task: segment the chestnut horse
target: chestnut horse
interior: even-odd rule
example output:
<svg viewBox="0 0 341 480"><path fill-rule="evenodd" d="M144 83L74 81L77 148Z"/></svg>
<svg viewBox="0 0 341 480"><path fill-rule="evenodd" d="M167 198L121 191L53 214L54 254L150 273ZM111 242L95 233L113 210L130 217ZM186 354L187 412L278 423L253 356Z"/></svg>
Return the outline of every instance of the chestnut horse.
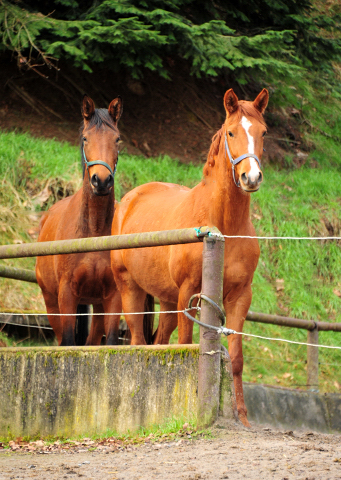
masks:
<svg viewBox="0 0 341 480"><path fill-rule="evenodd" d="M83 124L81 130L81 146L83 170L83 185L77 193L58 202L41 218L39 241L45 241L71 239L109 235L114 213L114 177L118 159L118 144L120 137L117 125L122 113L122 102L120 98L114 99L107 109L96 109L91 97L84 96L82 106ZM76 313L78 305L93 305L94 313L103 313L104 315L94 316L87 344L99 344L105 332L107 344L117 344L120 315L110 316L110 312L121 312L121 298L115 284L110 265L110 252L92 252L41 257L37 257L36 268L37 280L44 297L49 321L55 333L59 345L75 345L75 335Z"/></svg>
<svg viewBox="0 0 341 480"><path fill-rule="evenodd" d="M239 100L232 89L225 92L224 101L226 121L214 137L203 172L203 180L192 189L173 184L161 183L149 183L136 188L126 195L116 209L112 231L112 235L196 227L201 225L216 226L222 234L254 236L255 232L250 219L250 193L258 190L263 178L259 159L263 152L263 137L267 131L263 117L268 102L268 91L264 88L253 102ZM190 244L115 251L111 251L111 263L116 283L121 293L124 314L132 335L132 344L145 344L142 327L142 315L129 315L129 312L142 312L144 297L147 293L159 298L161 310L185 310L192 295L201 291L202 265L202 244ZM226 326L240 332L252 299L251 284L260 253L257 239L225 239L223 301L226 312ZM192 343L193 323L183 314L160 313L160 323L155 335L154 343L169 343L171 334L178 325L178 339L181 344ZM232 335L228 337L239 416L244 425L249 425L243 395L242 380L243 360L241 335Z"/></svg>

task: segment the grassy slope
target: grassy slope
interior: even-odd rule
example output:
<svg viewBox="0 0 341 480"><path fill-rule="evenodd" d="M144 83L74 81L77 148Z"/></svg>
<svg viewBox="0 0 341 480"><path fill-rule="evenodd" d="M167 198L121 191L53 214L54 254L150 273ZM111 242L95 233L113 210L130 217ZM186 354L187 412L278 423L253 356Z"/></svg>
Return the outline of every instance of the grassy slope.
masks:
<svg viewBox="0 0 341 480"><path fill-rule="evenodd" d="M299 110L302 122L306 127L305 140L311 148L304 167L297 168L289 155L287 161L288 167L285 171L270 165L264 169L264 183L260 191L252 196L252 219L259 235L294 236L328 235L330 230L335 235L341 235L340 205L341 201L339 143L341 135L340 117L341 103L337 94L333 97L329 91L319 97L307 82L293 88L282 86L273 91L274 101ZM270 313L276 313L310 319L341 322L341 261L340 242L280 241L260 240L261 256L254 280L252 310ZM56 181L60 188L77 189L80 183L79 153L75 147L55 141L33 139L27 135L2 132L0 136L0 174L3 179L0 191L0 240L1 244L33 240L28 233L37 220L40 208L41 193L48 179ZM304 385L306 380L305 365L306 348L248 338L244 343L245 361L245 380L294 386ZM154 180L173 182L193 186L200 180L202 167L181 164L169 158L146 159L122 154L116 181L117 198L134 186ZM4 310L11 308L30 308L45 309L37 286L0 278L0 307ZM322 390L338 391L341 383L340 367L341 360L339 351L320 349L320 379ZM261 335L306 341L306 332L302 331L246 322L244 331ZM332 333L320 333L320 343L340 345L340 336ZM34 259L7 260L10 265L34 268Z"/></svg>

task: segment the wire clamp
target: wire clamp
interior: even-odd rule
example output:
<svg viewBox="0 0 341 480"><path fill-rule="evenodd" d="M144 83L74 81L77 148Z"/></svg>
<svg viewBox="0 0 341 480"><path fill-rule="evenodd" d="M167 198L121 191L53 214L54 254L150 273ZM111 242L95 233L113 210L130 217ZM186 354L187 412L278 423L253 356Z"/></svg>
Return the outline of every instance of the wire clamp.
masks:
<svg viewBox="0 0 341 480"><path fill-rule="evenodd" d="M202 233L201 228L203 227L197 227L199 228L194 228L194 229L196 233L198 238L201 238L206 236L210 236L210 234L209 230L203 231Z"/></svg>
<svg viewBox="0 0 341 480"><path fill-rule="evenodd" d="M226 336L233 334L234 334L238 333L234 330L223 327L221 327L217 332Z"/></svg>

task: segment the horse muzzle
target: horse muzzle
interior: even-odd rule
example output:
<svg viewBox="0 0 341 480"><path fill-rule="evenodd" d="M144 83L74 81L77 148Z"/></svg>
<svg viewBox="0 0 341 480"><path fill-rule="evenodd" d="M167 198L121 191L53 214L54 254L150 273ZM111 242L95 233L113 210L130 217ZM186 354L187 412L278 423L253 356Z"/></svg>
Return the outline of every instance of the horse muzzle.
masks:
<svg viewBox="0 0 341 480"><path fill-rule="evenodd" d="M95 195L101 196L105 196L109 194L112 189L114 185L114 178L112 174L109 174L103 181L97 174L93 174L90 180L90 183L93 191Z"/></svg>
<svg viewBox="0 0 341 480"><path fill-rule="evenodd" d="M240 177L240 185L242 189L246 192L254 192L258 190L263 180L263 175L261 171L259 170L258 172L254 173L250 172L246 173L246 172L242 173Z"/></svg>

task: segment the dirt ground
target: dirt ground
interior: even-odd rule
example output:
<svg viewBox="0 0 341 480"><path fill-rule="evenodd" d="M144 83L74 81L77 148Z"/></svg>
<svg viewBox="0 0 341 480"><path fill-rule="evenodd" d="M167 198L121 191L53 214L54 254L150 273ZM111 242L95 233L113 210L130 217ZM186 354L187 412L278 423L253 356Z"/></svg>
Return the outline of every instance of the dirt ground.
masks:
<svg viewBox="0 0 341 480"><path fill-rule="evenodd" d="M234 424L227 427L213 429L211 438L158 443L150 443L118 449L103 445L92 451L83 445L56 453L17 453L4 450L0 451L0 480L17 479L66 479L82 477L86 479L115 480L148 480L160 478L172 480L178 479L191 480L243 479L256 480L264 479L283 480L332 480L341 479L341 435L331 435L309 432L285 431L254 425L252 429L241 428Z"/></svg>

